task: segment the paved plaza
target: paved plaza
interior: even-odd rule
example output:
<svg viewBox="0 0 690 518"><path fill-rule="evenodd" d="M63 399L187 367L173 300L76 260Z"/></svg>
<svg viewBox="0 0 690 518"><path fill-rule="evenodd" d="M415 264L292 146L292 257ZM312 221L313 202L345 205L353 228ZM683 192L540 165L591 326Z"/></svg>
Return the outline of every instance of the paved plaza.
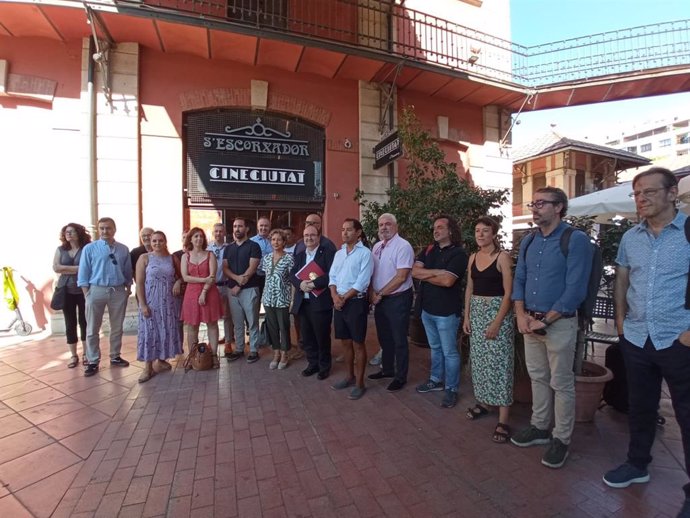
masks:
<svg viewBox="0 0 690 518"><path fill-rule="evenodd" d="M603 485L601 475L624 459L627 444L626 417L607 407L598 412L594 423L577 425L565 468L554 471L539 464L544 447L524 448L491 443L495 415L471 423L465 417L465 408L473 404L469 371L463 367L460 403L451 410L438 406L443 393L417 394L413 388L428 376L428 349L411 347L410 381L402 392L387 393L386 380L368 383L368 391L360 401L352 401L329 386L343 375L343 364L336 364L328 381L300 377L306 360L295 361L285 371L269 371L270 352L264 348L259 363L222 362L220 371L184 372L180 361L174 371L160 374L144 385L137 382L142 366L136 362L136 336L126 336L122 356L133 362L129 368L111 368L106 362L96 377L84 378L81 369L66 369L69 358L63 335L18 343L5 336L0 341L0 517L213 517L491 517L674 517L683 500L682 447L677 423L671 417L657 435L650 483L616 491ZM528 423L529 406L516 403L511 424L518 428ZM368 349L372 355L377 349L373 321L369 328ZM665 395L660 413L672 417L670 402ZM594 358L602 362L601 350Z"/></svg>

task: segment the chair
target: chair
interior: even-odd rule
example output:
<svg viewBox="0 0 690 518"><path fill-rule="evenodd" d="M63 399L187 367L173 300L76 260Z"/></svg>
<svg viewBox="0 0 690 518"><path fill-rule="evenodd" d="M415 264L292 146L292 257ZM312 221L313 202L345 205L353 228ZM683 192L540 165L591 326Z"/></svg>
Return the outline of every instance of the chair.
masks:
<svg viewBox="0 0 690 518"><path fill-rule="evenodd" d="M615 311L613 298L607 297L603 297L597 296L595 302L592 314L592 318L598 318L608 320L615 320ZM592 329L593 321L590 321L589 328L585 334L585 340L592 343L593 348L595 342L609 344L609 345L619 343L619 339L618 335L612 335L593 331Z"/></svg>

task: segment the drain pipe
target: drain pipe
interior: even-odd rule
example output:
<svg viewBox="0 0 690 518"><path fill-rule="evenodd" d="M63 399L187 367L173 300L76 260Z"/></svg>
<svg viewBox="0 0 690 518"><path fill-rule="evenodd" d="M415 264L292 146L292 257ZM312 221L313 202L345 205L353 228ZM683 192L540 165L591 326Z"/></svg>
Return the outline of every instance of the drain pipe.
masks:
<svg viewBox="0 0 690 518"><path fill-rule="evenodd" d="M96 50L93 35L89 39L87 66L87 82L86 86L87 90L87 134L88 146L87 159L88 163L90 188L89 197L90 219L92 235L95 235L96 223L98 219L98 195L97 182L98 178L97 163L97 113L96 108L97 96L95 84L95 63L93 57Z"/></svg>

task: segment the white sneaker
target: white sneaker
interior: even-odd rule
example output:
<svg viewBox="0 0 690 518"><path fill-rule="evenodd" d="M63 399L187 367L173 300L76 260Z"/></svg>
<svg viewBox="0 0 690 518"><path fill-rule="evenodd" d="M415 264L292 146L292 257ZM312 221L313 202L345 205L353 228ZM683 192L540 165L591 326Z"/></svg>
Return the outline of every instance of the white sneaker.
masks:
<svg viewBox="0 0 690 518"><path fill-rule="evenodd" d="M371 359L368 363L372 366L380 366L382 361L382 351L380 348L379 350Z"/></svg>

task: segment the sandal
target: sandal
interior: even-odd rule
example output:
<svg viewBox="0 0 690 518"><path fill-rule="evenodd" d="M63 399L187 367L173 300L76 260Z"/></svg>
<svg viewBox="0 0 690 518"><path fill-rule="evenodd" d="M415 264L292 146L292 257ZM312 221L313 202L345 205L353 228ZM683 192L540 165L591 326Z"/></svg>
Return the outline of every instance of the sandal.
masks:
<svg viewBox="0 0 690 518"><path fill-rule="evenodd" d="M481 405L477 403L474 407L467 409L466 417L470 420L475 420L480 418L488 414L489 410Z"/></svg>
<svg viewBox="0 0 690 518"><path fill-rule="evenodd" d="M492 438L493 442L501 444L508 442L512 434L511 428L507 425L499 422L496 426Z"/></svg>
<svg viewBox="0 0 690 518"><path fill-rule="evenodd" d="M157 365L158 363L158 370L161 371L168 371L172 370L172 365L168 362L164 360L158 360Z"/></svg>
<svg viewBox="0 0 690 518"><path fill-rule="evenodd" d="M75 368L78 364L79 366L79 357L77 356L73 356L72 355L71 360L67 365L68 368Z"/></svg>
<svg viewBox="0 0 690 518"><path fill-rule="evenodd" d="M220 364L218 356L215 356L214 354L213 361L213 369L218 369L220 368Z"/></svg>
<svg viewBox="0 0 690 518"><path fill-rule="evenodd" d="M156 373L153 369L152 369L148 371L144 371L137 381L140 383L144 383L148 381L153 377L154 377Z"/></svg>

